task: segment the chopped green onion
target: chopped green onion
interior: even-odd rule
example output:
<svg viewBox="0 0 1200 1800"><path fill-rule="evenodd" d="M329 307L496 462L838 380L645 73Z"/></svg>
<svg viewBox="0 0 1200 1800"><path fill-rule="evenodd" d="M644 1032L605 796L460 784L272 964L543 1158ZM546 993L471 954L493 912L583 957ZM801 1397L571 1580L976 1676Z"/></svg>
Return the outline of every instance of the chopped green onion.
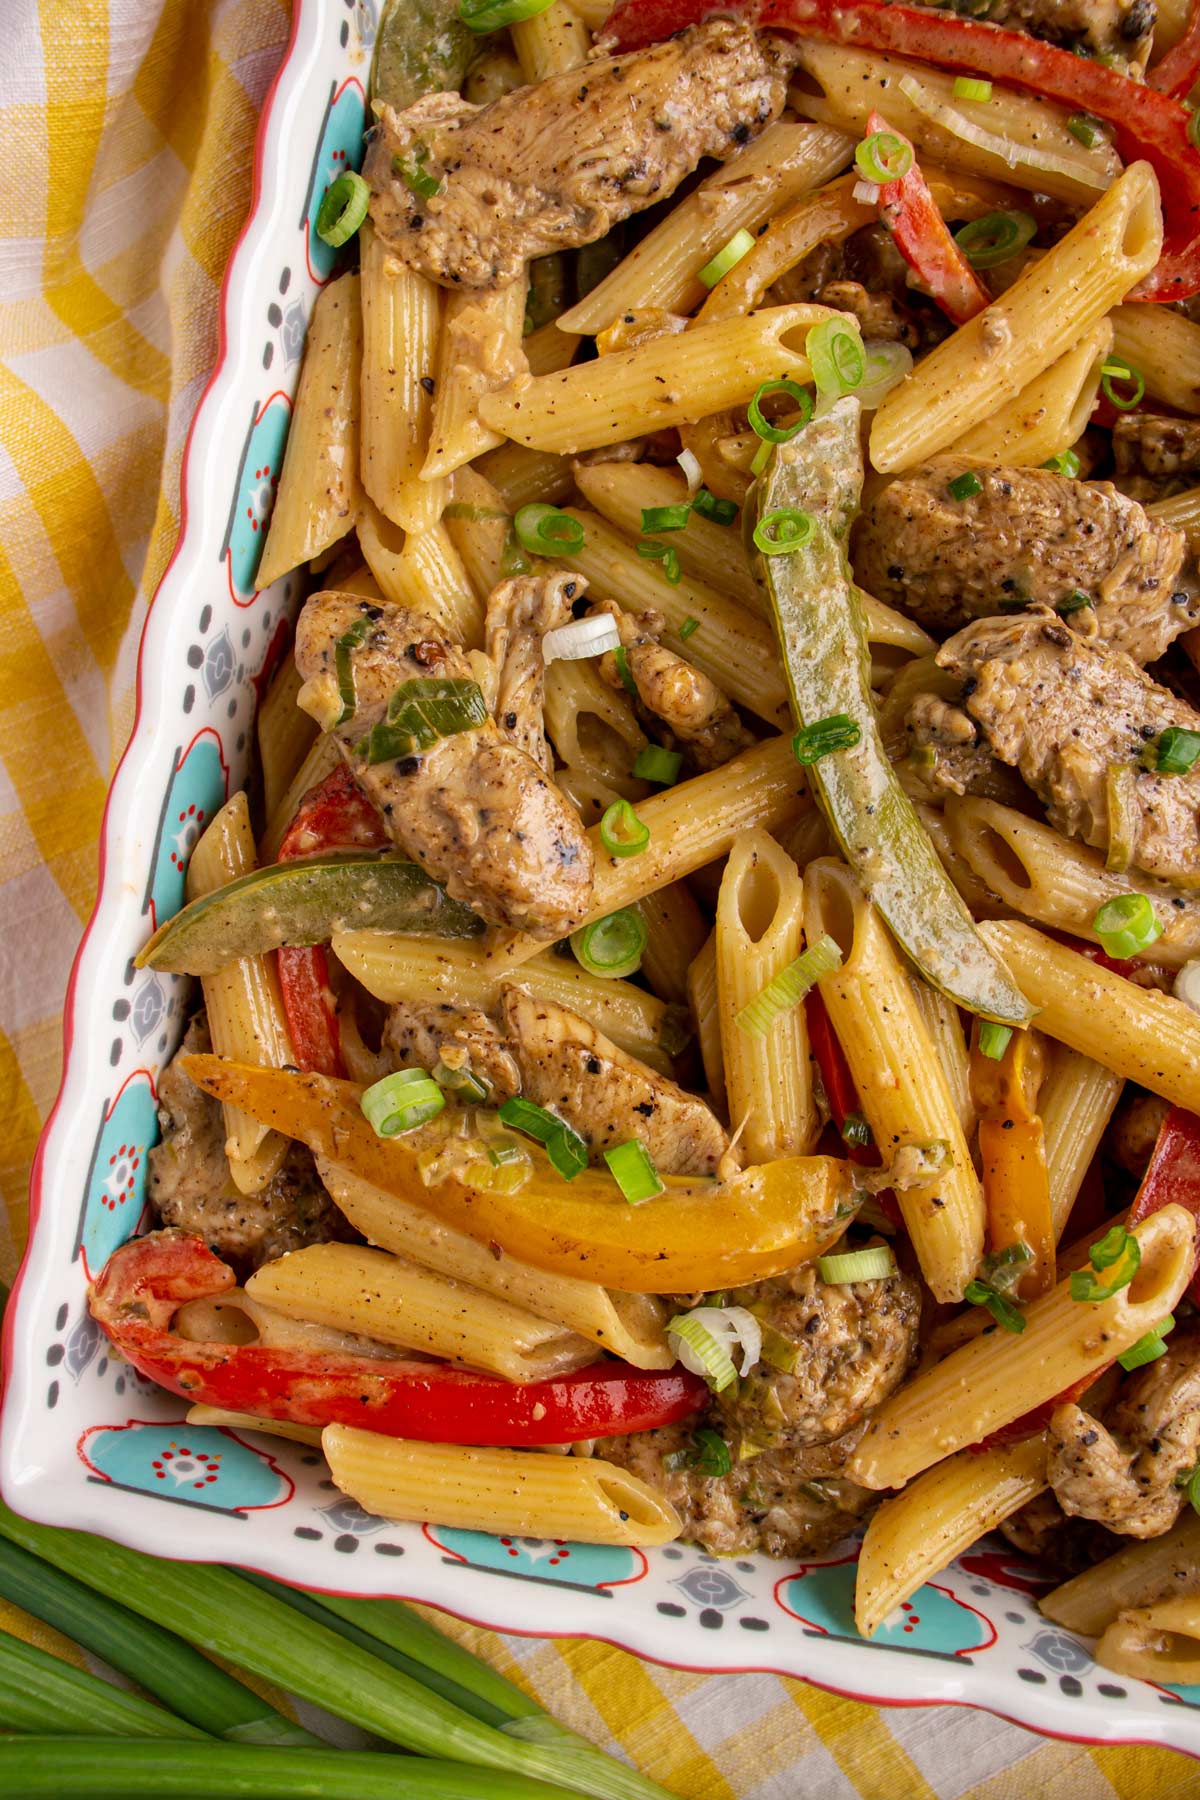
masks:
<svg viewBox="0 0 1200 1800"><path fill-rule="evenodd" d="M688 1314L673 1317L667 1327L668 1340L674 1338L691 1352L693 1372L702 1374L712 1390L718 1394L737 1381L737 1370L726 1348L701 1321Z"/></svg>
<svg viewBox="0 0 1200 1800"><path fill-rule="evenodd" d="M856 168L863 180L879 185L885 185L902 178L912 169L915 158L912 145L892 132L881 131L870 134L857 146L854 159Z"/></svg>
<svg viewBox="0 0 1200 1800"><path fill-rule="evenodd" d="M679 627L678 634L681 640L686 641L699 629L700 621L690 614Z"/></svg>
<svg viewBox="0 0 1200 1800"><path fill-rule="evenodd" d="M513 523L518 541L529 554L549 557L574 554L582 549L585 539L584 526L576 519L550 504L534 502L521 507L515 515Z"/></svg>
<svg viewBox="0 0 1200 1800"><path fill-rule="evenodd" d="M693 1434L695 1443L699 1451L695 1465L699 1473L712 1478L719 1478L731 1472L732 1458L728 1444L712 1429L702 1428Z"/></svg>
<svg viewBox="0 0 1200 1800"><path fill-rule="evenodd" d="M361 175L353 171L344 171L329 187L324 194L316 216L316 230L319 237L328 245L335 248L342 246L357 232L367 215L371 189Z"/></svg>
<svg viewBox="0 0 1200 1800"><path fill-rule="evenodd" d="M624 688L633 696L637 698L638 692L636 683L629 668L627 649L622 645L613 651L614 662Z"/></svg>
<svg viewBox="0 0 1200 1800"><path fill-rule="evenodd" d="M1013 1028L991 1021L985 1020L980 1023L978 1046L981 1054L993 1060L999 1061L1003 1059L1013 1035Z"/></svg>
<svg viewBox="0 0 1200 1800"><path fill-rule="evenodd" d="M1140 1265L1141 1251L1138 1239L1119 1223L1094 1245L1089 1252L1091 1268L1074 1271L1070 1277L1070 1294L1073 1301L1084 1303L1099 1303L1112 1297L1131 1283ZM1091 1269L1099 1273L1114 1266L1116 1271L1109 1283L1098 1283Z"/></svg>
<svg viewBox="0 0 1200 1800"><path fill-rule="evenodd" d="M1043 463L1042 467L1050 471L1071 479L1077 478L1080 472L1081 462L1076 452L1069 449Z"/></svg>
<svg viewBox="0 0 1200 1800"><path fill-rule="evenodd" d="M1107 954L1117 960L1124 960L1146 949L1163 934L1163 927L1148 896L1138 893L1128 893L1111 898L1097 910L1092 922L1092 929Z"/></svg>
<svg viewBox="0 0 1200 1800"><path fill-rule="evenodd" d="M755 239L751 232L743 228L734 234L728 241L698 273L698 278L706 288L712 289L722 277L754 247Z"/></svg>
<svg viewBox="0 0 1200 1800"><path fill-rule="evenodd" d="M980 1266L980 1274L985 1283L1001 1293L1007 1291L1019 1282L1024 1270L1034 1259L1033 1249L1023 1240L1018 1240L985 1256Z"/></svg>
<svg viewBox="0 0 1200 1800"><path fill-rule="evenodd" d="M873 1142L873 1134L869 1123L863 1114L855 1111L846 1115L840 1133L843 1143L852 1148L866 1148Z"/></svg>
<svg viewBox="0 0 1200 1800"><path fill-rule="evenodd" d="M626 907L578 929L570 938L571 948L580 965L594 975L610 978L623 978L635 973L640 967L647 940L647 928L641 915L634 907Z"/></svg>
<svg viewBox="0 0 1200 1800"><path fill-rule="evenodd" d="M1055 610L1061 616L1069 616L1094 604L1093 597L1081 590L1075 589L1067 597L1056 605Z"/></svg>
<svg viewBox="0 0 1200 1800"><path fill-rule="evenodd" d="M836 320L827 320L809 329L805 343L805 353L809 361L818 395L836 398L853 391L861 385L866 371L866 357L860 336Z"/></svg>
<svg viewBox="0 0 1200 1800"><path fill-rule="evenodd" d="M953 88L953 97L970 101L989 102L992 95L992 83L986 80L959 76L954 79Z"/></svg>
<svg viewBox="0 0 1200 1800"><path fill-rule="evenodd" d="M530 573L533 566L529 557L519 541L513 524L511 520L501 549L500 566L500 574L506 579Z"/></svg>
<svg viewBox="0 0 1200 1800"><path fill-rule="evenodd" d="M378 1136L387 1138L408 1131L438 1115L445 1107L445 1097L438 1085L424 1070L411 1068L393 1072L366 1089L361 1096L361 1110Z"/></svg>
<svg viewBox="0 0 1200 1800"><path fill-rule="evenodd" d="M644 533L651 533L659 531L672 531L685 528L690 517L691 502L684 502L665 506L643 508L641 514L641 528Z"/></svg>
<svg viewBox="0 0 1200 1800"><path fill-rule="evenodd" d="M1019 1308L992 1284L978 1279L972 1279L964 1288L964 1297L970 1304L985 1306L999 1325L1015 1334L1020 1334L1026 1327L1026 1318Z"/></svg>
<svg viewBox="0 0 1200 1800"><path fill-rule="evenodd" d="M1200 755L1200 733L1186 728L1172 726L1161 732L1156 745L1156 758L1154 766L1157 773L1165 775L1184 775L1190 772Z"/></svg>
<svg viewBox="0 0 1200 1800"><path fill-rule="evenodd" d="M471 30L481 35L536 17L551 6L555 0L459 0L459 17Z"/></svg>
<svg viewBox="0 0 1200 1800"><path fill-rule="evenodd" d="M599 835L605 851L614 856L622 858L637 855L645 850L650 841L650 829L640 818L627 800L621 799L611 804L600 820Z"/></svg>
<svg viewBox="0 0 1200 1800"><path fill-rule="evenodd" d="M862 733L860 725L847 714L835 714L800 729L794 736L792 746L795 759L803 765L808 766L835 752L856 747L861 740Z"/></svg>
<svg viewBox="0 0 1200 1800"><path fill-rule="evenodd" d="M1103 364L1101 374L1101 389L1112 405L1121 411L1132 410L1144 396L1146 384L1142 373L1122 359L1112 358ZM1113 381L1130 381L1133 385L1133 394L1122 397L1113 391Z"/></svg>
<svg viewBox="0 0 1200 1800"><path fill-rule="evenodd" d="M1129 764L1110 762L1106 768L1105 783L1109 830L1109 840L1105 858L1106 868L1115 873L1125 872L1133 860L1141 827L1141 815L1135 769Z"/></svg>
<svg viewBox="0 0 1200 1800"><path fill-rule="evenodd" d="M1175 1485L1185 1490L1186 1498L1196 1513L1200 1515L1200 1461L1192 1470L1183 1472L1175 1477Z"/></svg>
<svg viewBox="0 0 1200 1800"><path fill-rule="evenodd" d="M350 652L363 642L369 628L369 622L365 617L358 620L335 642L335 663L337 682L342 704L342 711L335 723L339 725L353 717L357 707L357 699L354 675Z"/></svg>
<svg viewBox="0 0 1200 1800"><path fill-rule="evenodd" d="M677 780L682 764L682 754L656 745L650 745L639 752L634 762L633 773L636 778L654 782L663 786L672 785Z"/></svg>
<svg viewBox="0 0 1200 1800"><path fill-rule="evenodd" d="M951 498L960 502L974 497L983 491L983 482L974 471L965 471L948 483L948 492Z"/></svg>
<svg viewBox="0 0 1200 1800"><path fill-rule="evenodd" d="M465 1100L480 1103L486 1102L490 1093L489 1085L475 1074L469 1066L454 1068L440 1059L432 1070L432 1078L442 1089L455 1093Z"/></svg>
<svg viewBox="0 0 1200 1800"><path fill-rule="evenodd" d="M764 1036L779 1016L793 1009L818 980L840 967L843 959L840 948L828 934L824 935L763 986L757 997L735 1015L735 1025L749 1036L759 1038Z"/></svg>
<svg viewBox="0 0 1200 1800"><path fill-rule="evenodd" d="M1067 130L1085 149L1093 148L1103 135L1100 121L1087 114L1077 113L1070 116L1067 121Z"/></svg>
<svg viewBox="0 0 1200 1800"><path fill-rule="evenodd" d="M987 269L1009 260L1024 249L1036 235L1037 223L1031 215L1017 211L998 211L967 223L954 234L955 241L972 268Z"/></svg>
<svg viewBox="0 0 1200 1800"><path fill-rule="evenodd" d="M750 474L755 477L761 475L769 460L773 446L769 441L763 440L753 455L750 466Z"/></svg>
<svg viewBox="0 0 1200 1800"><path fill-rule="evenodd" d="M769 556L791 554L807 545L816 532L816 522L810 514L793 508L777 508L763 515L753 529L753 542L760 552Z"/></svg>
<svg viewBox="0 0 1200 1800"><path fill-rule="evenodd" d="M643 559L658 562L662 565L660 572L665 580L671 585L678 585L681 578L681 567L678 555L673 547L650 539L640 539L636 545L637 554Z"/></svg>
<svg viewBox="0 0 1200 1800"><path fill-rule="evenodd" d="M861 1250L817 1257L817 1268L822 1281L832 1285L844 1285L859 1281L887 1279L896 1272L895 1256L889 1246L873 1246Z"/></svg>
<svg viewBox="0 0 1200 1800"><path fill-rule="evenodd" d="M521 1131L543 1145L555 1170L566 1180L572 1180L587 1167L588 1151L586 1139L553 1113L519 1096L515 1096L504 1102L499 1111L499 1117L503 1123Z"/></svg>
<svg viewBox="0 0 1200 1800"><path fill-rule="evenodd" d="M486 724L490 716L481 690L477 682L462 678L421 677L405 681L391 694L386 719L377 722L355 749L372 765L387 761L404 759L427 751L439 740Z"/></svg>
<svg viewBox="0 0 1200 1800"><path fill-rule="evenodd" d="M411 191L420 199L427 199L437 194L441 188L441 181L427 173L422 166L429 156L429 147L423 143L414 144L411 153L401 153L393 157L393 167Z"/></svg>
<svg viewBox="0 0 1200 1800"><path fill-rule="evenodd" d="M790 378L783 377L762 382L748 405L747 414L749 424L758 437L769 444L783 443L795 436L812 418L814 402L808 391ZM775 425L764 416L761 409L763 400L782 393L795 401L800 413L800 418L790 425Z"/></svg>
<svg viewBox="0 0 1200 1800"><path fill-rule="evenodd" d="M604 1152L604 1159L626 1201L631 1204L640 1204L664 1192L665 1186L645 1146L637 1139L630 1139Z"/></svg>
<svg viewBox="0 0 1200 1800"><path fill-rule="evenodd" d="M1175 1324L1174 1314L1170 1314L1117 1358L1119 1364L1127 1373L1158 1359L1166 1354L1167 1346L1164 1340L1166 1333L1173 1329Z"/></svg>
<svg viewBox="0 0 1200 1800"><path fill-rule="evenodd" d="M693 497L691 504L694 512L714 523L723 526L730 526L737 517L738 508L736 503L732 500L715 496L702 486Z"/></svg>

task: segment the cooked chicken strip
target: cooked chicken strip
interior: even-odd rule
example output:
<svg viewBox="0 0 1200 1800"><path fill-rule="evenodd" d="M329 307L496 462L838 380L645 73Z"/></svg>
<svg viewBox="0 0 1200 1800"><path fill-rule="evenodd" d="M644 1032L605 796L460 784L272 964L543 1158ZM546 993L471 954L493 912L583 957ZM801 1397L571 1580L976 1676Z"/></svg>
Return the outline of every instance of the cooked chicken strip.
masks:
<svg viewBox="0 0 1200 1800"><path fill-rule="evenodd" d="M433 1000L424 1002L401 1002L390 1007L382 1036L382 1048L394 1068L417 1067L432 1070L440 1060L449 1067L466 1068L489 1085L491 1103L498 1105L521 1089L520 1071L495 1021L483 1010Z"/></svg>
<svg viewBox="0 0 1200 1800"><path fill-rule="evenodd" d="M402 682L428 677L473 681L471 660L427 616L395 604L376 604L351 595L323 592L310 597L297 624L295 662L305 680L301 703L335 734L351 773L379 811L393 840L448 890L492 924L523 929L539 937L560 938L578 924L591 902L593 854L577 813L526 752L506 741L493 719L438 740L420 754L369 764L363 742L373 726L386 721L389 702ZM348 647L357 700L353 716L342 724L336 662L338 640L365 622L363 641Z"/></svg>
<svg viewBox="0 0 1200 1800"><path fill-rule="evenodd" d="M1200 763L1186 775L1162 776L1142 768L1140 759L1148 742L1172 725L1200 732L1200 715L1153 681L1125 655L1098 640L1084 640L1044 608L1009 620L981 620L945 643L936 660L964 681L964 707L984 732L996 757L1015 767L1045 805L1050 822L1066 834L1107 850L1110 836L1108 793L1110 765L1132 775L1131 804L1132 864L1183 888L1200 886Z"/></svg>
<svg viewBox="0 0 1200 1800"><path fill-rule="evenodd" d="M708 676L656 641L665 624L663 616L651 610L633 615L610 603L605 609L618 622L627 669L642 709L665 726L698 771L705 772L723 765L755 741L727 697ZM601 658L601 676L616 690L623 691L624 683L613 652Z"/></svg>
<svg viewBox="0 0 1200 1800"><path fill-rule="evenodd" d="M704 1102L630 1056L578 1015L545 999L535 999L517 986L504 988L502 1011L509 1047L519 1066L524 1096L560 1115L586 1139L596 1161L612 1146L634 1137L642 1142L660 1173L713 1175L728 1143L726 1132Z"/></svg>
<svg viewBox="0 0 1200 1800"><path fill-rule="evenodd" d="M1115 421L1112 433L1112 446L1116 473L1115 484L1124 492L1144 503L1195 485L1200 476L1200 420L1177 418L1141 413L1129 413Z"/></svg>
<svg viewBox="0 0 1200 1800"><path fill-rule="evenodd" d="M1049 1430L1048 1476L1057 1500L1067 1514L1091 1519L1124 1536L1153 1538L1171 1529L1186 1499L1175 1479L1195 1467L1200 1446L1200 1327L1177 1328L1167 1340L1167 1353L1128 1380L1104 1424L1075 1405L1060 1405L1052 1415Z"/></svg>
<svg viewBox="0 0 1200 1800"><path fill-rule="evenodd" d="M525 752L548 775L553 774L554 758L546 739L544 724L545 670L541 642L546 632L569 622L573 603L584 594L587 583L581 575L560 574L518 577L499 584L488 597L484 646L498 674L494 711L499 728L507 740Z"/></svg>
<svg viewBox="0 0 1200 1800"><path fill-rule="evenodd" d="M783 110L790 53L779 40L761 39L745 24L717 21L690 29L641 53L604 58L503 96L481 110L451 92L427 96L400 114L380 106L382 128L368 152L364 172L374 191L371 212L378 232L409 266L444 284L481 288L503 287L517 278L526 259L594 242L621 220L670 195L705 155L725 159L754 137ZM439 185L427 198L418 197L403 176L416 170Z"/></svg>
<svg viewBox="0 0 1200 1800"><path fill-rule="evenodd" d="M979 795L1006 803L1018 803L1022 785L1015 774L995 759L971 718L961 709L931 692L918 694L909 707L905 728L914 750L933 758L929 767L921 770L932 796L943 797L946 793Z"/></svg>
<svg viewBox="0 0 1200 1800"><path fill-rule="evenodd" d="M1089 596L1097 632L1142 665L1159 658L1176 636L1200 619L1200 590L1183 576L1186 543L1181 533L1148 517L1141 506L1108 483L1086 483L1033 468L990 467L959 456L941 456L885 485L863 511L854 538L853 559L856 578L866 589L940 635L972 620L1033 605L1056 607L1078 591ZM964 473L973 473L982 485L979 493L956 501L948 485Z"/></svg>
<svg viewBox="0 0 1200 1800"><path fill-rule="evenodd" d="M1151 1158L1164 1120L1170 1108L1169 1103L1158 1096L1130 1086L1123 1094L1105 1134L1103 1147L1111 1158L1140 1182Z"/></svg>

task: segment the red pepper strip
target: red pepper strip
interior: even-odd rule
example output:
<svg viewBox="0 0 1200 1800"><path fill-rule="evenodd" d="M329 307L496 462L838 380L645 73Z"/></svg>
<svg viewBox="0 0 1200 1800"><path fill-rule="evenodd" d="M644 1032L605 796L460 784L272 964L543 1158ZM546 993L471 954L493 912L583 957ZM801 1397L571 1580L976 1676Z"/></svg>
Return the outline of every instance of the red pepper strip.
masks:
<svg viewBox="0 0 1200 1800"><path fill-rule="evenodd" d="M917 278L919 285L957 326L985 310L990 300L955 241L937 207L914 155L912 166L905 175L880 187L880 216L902 256ZM912 149L911 143L877 112L869 114L866 133L887 132Z"/></svg>
<svg viewBox="0 0 1200 1800"><path fill-rule="evenodd" d="M1200 158L1188 138L1189 112L1177 99L1100 64L1025 35L978 21L882 0L726 0L718 7L710 0L620 0L603 32L622 51L639 49L697 23L715 11L739 16L762 28L790 29L805 37L912 58L1020 88L1099 118L1110 126L1118 153L1126 163L1148 160L1158 176L1164 217L1164 242L1161 260L1130 297L1145 301L1177 301L1200 291Z"/></svg>
<svg viewBox="0 0 1200 1800"><path fill-rule="evenodd" d="M1181 101L1185 100L1200 78L1200 6L1193 4L1187 30L1183 36L1146 75L1148 85Z"/></svg>
<svg viewBox="0 0 1200 1800"><path fill-rule="evenodd" d="M124 1357L149 1378L188 1401L316 1427L334 1423L351 1424L386 1435L471 1445L529 1446L639 1431L674 1422L697 1411L708 1398L705 1382L680 1367L666 1372L642 1371L620 1362L600 1362L550 1380L518 1384L432 1362L378 1360L249 1344L241 1346L187 1341L168 1330L175 1312L190 1300L215 1297L237 1285L234 1273L197 1237L168 1229L131 1241L111 1255L90 1294L90 1311Z"/></svg>
<svg viewBox="0 0 1200 1800"><path fill-rule="evenodd" d="M319 946L282 948L276 953L281 995L298 1067L342 1079L347 1074L341 1052L339 1027L325 949ZM277 860L283 862L333 849L379 849L389 842L377 812L360 792L346 769L336 769L304 797L281 843Z"/></svg>
<svg viewBox="0 0 1200 1800"><path fill-rule="evenodd" d="M1200 1221L1200 1118L1174 1105L1165 1116L1151 1157L1129 1215L1128 1226L1132 1229L1166 1205L1177 1202ZM1192 1299L1200 1303L1200 1273L1193 1277L1191 1291Z"/></svg>

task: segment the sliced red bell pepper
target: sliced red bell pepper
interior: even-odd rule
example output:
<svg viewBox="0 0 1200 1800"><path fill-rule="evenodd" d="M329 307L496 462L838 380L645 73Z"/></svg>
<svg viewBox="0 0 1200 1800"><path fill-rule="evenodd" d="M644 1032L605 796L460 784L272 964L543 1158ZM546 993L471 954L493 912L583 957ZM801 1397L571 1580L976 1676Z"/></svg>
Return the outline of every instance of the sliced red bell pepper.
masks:
<svg viewBox="0 0 1200 1800"><path fill-rule="evenodd" d="M1168 1204L1179 1203L1200 1222L1200 1118L1174 1105L1165 1116L1149 1163L1130 1211L1128 1223L1130 1230ZM1200 1304L1200 1273L1193 1277L1191 1292L1193 1300Z"/></svg>
<svg viewBox="0 0 1200 1800"><path fill-rule="evenodd" d="M1125 162L1148 160L1158 176L1164 217L1164 240L1162 258L1133 295L1142 301L1176 301L1200 291L1200 158L1187 135L1191 115L1178 99L1105 66L1029 36L937 10L907 6L890 0L733 0L620 0L604 29L620 51L640 49L717 13L742 17L760 28L791 30L804 37L911 58L1023 89L1104 121L1111 129L1116 149Z"/></svg>
<svg viewBox="0 0 1200 1800"><path fill-rule="evenodd" d="M1148 85L1181 101L1185 101L1200 78L1200 5L1193 4L1187 31L1147 74L1146 79Z"/></svg>
<svg viewBox="0 0 1200 1800"><path fill-rule="evenodd" d="M917 279L919 285L955 324L962 324L985 309L991 300L962 254L933 199L914 154L912 166L904 176L879 187L880 216L900 252ZM912 149L910 141L876 111L867 120L867 133L887 132Z"/></svg>
<svg viewBox="0 0 1200 1800"><path fill-rule="evenodd" d="M146 1376L190 1402L316 1427L334 1423L351 1424L386 1435L469 1445L535 1446L643 1430L673 1422L697 1411L707 1401L706 1383L681 1367L665 1372L642 1371L620 1362L600 1362L553 1379L519 1384L429 1361L381 1361L347 1355L261 1346L193 1342L170 1332L173 1315L189 1301L216 1297L237 1285L234 1273L197 1237L168 1229L129 1242L110 1257L89 1295L92 1314L121 1354Z"/></svg>
<svg viewBox="0 0 1200 1800"><path fill-rule="evenodd" d="M305 1071L345 1077L335 1000L329 981L328 960L323 946L281 948L276 955L281 994L298 1067ZM337 768L305 796L280 845L277 861L284 862L334 849L380 849L389 842L378 814L362 794L345 768Z"/></svg>

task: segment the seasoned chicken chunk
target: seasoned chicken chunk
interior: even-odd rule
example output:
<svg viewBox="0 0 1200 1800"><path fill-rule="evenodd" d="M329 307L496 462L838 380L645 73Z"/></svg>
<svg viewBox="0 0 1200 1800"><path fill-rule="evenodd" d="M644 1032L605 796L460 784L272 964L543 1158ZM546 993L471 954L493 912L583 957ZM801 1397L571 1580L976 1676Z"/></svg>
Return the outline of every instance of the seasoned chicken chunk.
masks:
<svg viewBox="0 0 1200 1800"><path fill-rule="evenodd" d="M1128 791L1123 832L1130 838L1132 864L1177 886L1200 886L1200 763L1186 775L1160 775L1141 766L1145 746L1172 725L1200 732L1200 715L1152 680L1123 653L1097 640L1084 640L1051 613L1041 610L1009 620L980 620L944 644L936 661L963 680L965 709L985 733L994 755L1015 768L1044 804L1055 828L1098 848L1110 847L1110 769Z"/></svg>
<svg viewBox="0 0 1200 1800"><path fill-rule="evenodd" d="M535 999L518 986L504 988L502 1013L508 1044L521 1072L523 1095L560 1115L586 1139L596 1159L607 1149L635 1136L643 1143L660 1173L713 1175L728 1143L726 1132L703 1101L633 1058L576 1013L544 999Z"/></svg>
<svg viewBox="0 0 1200 1800"><path fill-rule="evenodd" d="M939 635L975 619L1038 605L1056 607L1078 592L1089 596L1097 632L1140 664L1152 662L1200 616L1200 591L1184 577L1185 540L1180 532L1149 518L1141 506L1108 483L1086 483L1034 468L990 467L961 456L940 456L885 485L864 510L855 533L853 558L856 580L880 599L903 610ZM981 483L980 492L957 501L949 483L969 472Z"/></svg>
<svg viewBox="0 0 1200 1800"><path fill-rule="evenodd" d="M611 603L606 609L615 620L620 631L626 669L637 690L637 698L644 713L661 722L678 747L685 751L695 769L702 772L721 766L755 741L728 698L711 678L656 641L665 624L663 617L650 609L634 616ZM624 683L613 651L601 658L601 676L616 690L623 691Z"/></svg>
<svg viewBox="0 0 1200 1800"><path fill-rule="evenodd" d="M545 668L541 643L545 633L570 621L572 603L583 594L587 582L578 575L556 574L541 576L521 576L501 583L491 592L486 609L485 647L498 675L494 711L499 728L508 740L526 753L548 775L553 774L554 758L546 739L544 724Z"/></svg>
<svg viewBox="0 0 1200 1800"><path fill-rule="evenodd" d="M739 1383L716 1398L726 1433L749 1452L766 1447L826 1444L851 1432L904 1380L915 1358L921 1306L919 1284L899 1270L885 1279L841 1284L823 1282L815 1266L808 1263L787 1274L729 1293L728 1304L749 1307L765 1328L764 1358ZM787 1362L786 1371L774 1363Z"/></svg>
<svg viewBox="0 0 1200 1800"><path fill-rule="evenodd" d="M380 1046L394 1068L420 1067L431 1071L439 1061L449 1067L466 1069L489 1085L491 1103L498 1105L521 1089L520 1071L504 1036L491 1016L478 1008L431 1000L400 1002L389 1008Z"/></svg>
<svg viewBox="0 0 1200 1800"><path fill-rule="evenodd" d="M1012 771L996 761L973 721L963 710L930 691L916 695L906 716L906 731L914 750L929 762L921 771L932 796L943 797L948 793L977 795L1007 803L1018 802L1022 784Z"/></svg>
<svg viewBox="0 0 1200 1800"><path fill-rule="evenodd" d="M879 1494L859 1487L841 1474L846 1454L836 1443L815 1450L787 1447L735 1462L727 1476L706 1476L694 1464L696 1449L689 1426L679 1425L597 1441L595 1454L630 1471L666 1496L678 1511L683 1522L682 1537L716 1555L745 1555L759 1550L778 1558L820 1554L843 1540L879 1498ZM664 1467L665 1457L681 1466Z"/></svg>
<svg viewBox="0 0 1200 1800"><path fill-rule="evenodd" d="M777 117L784 103L789 52L777 39L760 39L746 24L714 20L637 54L602 58L501 97L481 109L449 92L427 96L400 114L380 106L381 128L368 152L364 172L374 191L371 210L376 229L408 266L444 284L481 288L504 287L519 277L526 259L594 242L619 221L668 196L705 155L725 159ZM404 177L418 172L438 190L420 198Z"/></svg>
<svg viewBox="0 0 1200 1800"><path fill-rule="evenodd" d="M297 626L295 656L305 683L300 702L335 735L353 776L379 811L391 838L456 898L467 903L491 924L522 929L544 938L560 938L576 926L590 903L593 866L591 848L577 813L527 752L507 741L492 718L439 739L421 753L371 762L366 740L373 727L388 723L389 704L403 683L430 677L472 683L472 661L425 615L395 604L376 604L351 595L323 592L309 598ZM339 640L354 680L355 710L343 723L337 664ZM362 639L347 643L346 634L363 628Z"/></svg>
<svg viewBox="0 0 1200 1800"><path fill-rule="evenodd" d="M1103 1423L1075 1405L1062 1405L1052 1413L1049 1430L1048 1477L1063 1512L1099 1522L1120 1535L1144 1539L1161 1535L1175 1523L1186 1497L1175 1479L1194 1468L1200 1448L1200 1326L1178 1327L1167 1340L1166 1354L1137 1372L1124 1386Z"/></svg>
<svg viewBox="0 0 1200 1800"><path fill-rule="evenodd" d="M1112 1159L1140 1182L1152 1155L1164 1120L1170 1108L1169 1103L1160 1097L1140 1089L1129 1087L1122 1096L1105 1134L1104 1147Z"/></svg>
<svg viewBox="0 0 1200 1800"><path fill-rule="evenodd" d="M988 22L1012 31L1020 31L1087 56L1121 65L1145 63L1157 18L1156 0L992 0L985 10ZM918 4L934 5L937 0L917 0Z"/></svg>
<svg viewBox="0 0 1200 1800"><path fill-rule="evenodd" d="M1195 484L1200 476L1200 420L1169 417L1143 413L1129 413L1115 421L1112 433L1112 447L1116 473L1116 485L1124 492L1145 503Z"/></svg>
<svg viewBox="0 0 1200 1800"><path fill-rule="evenodd" d="M310 1151L295 1143L278 1172L260 1193L244 1196L232 1181L225 1152L226 1131L221 1104L198 1088L179 1066L179 1055L209 1053L212 1044L203 1015L191 1022L179 1051L158 1082L160 1141L148 1154L150 1200L162 1224L202 1237L212 1250L244 1274L301 1246L351 1235L320 1181Z"/></svg>

